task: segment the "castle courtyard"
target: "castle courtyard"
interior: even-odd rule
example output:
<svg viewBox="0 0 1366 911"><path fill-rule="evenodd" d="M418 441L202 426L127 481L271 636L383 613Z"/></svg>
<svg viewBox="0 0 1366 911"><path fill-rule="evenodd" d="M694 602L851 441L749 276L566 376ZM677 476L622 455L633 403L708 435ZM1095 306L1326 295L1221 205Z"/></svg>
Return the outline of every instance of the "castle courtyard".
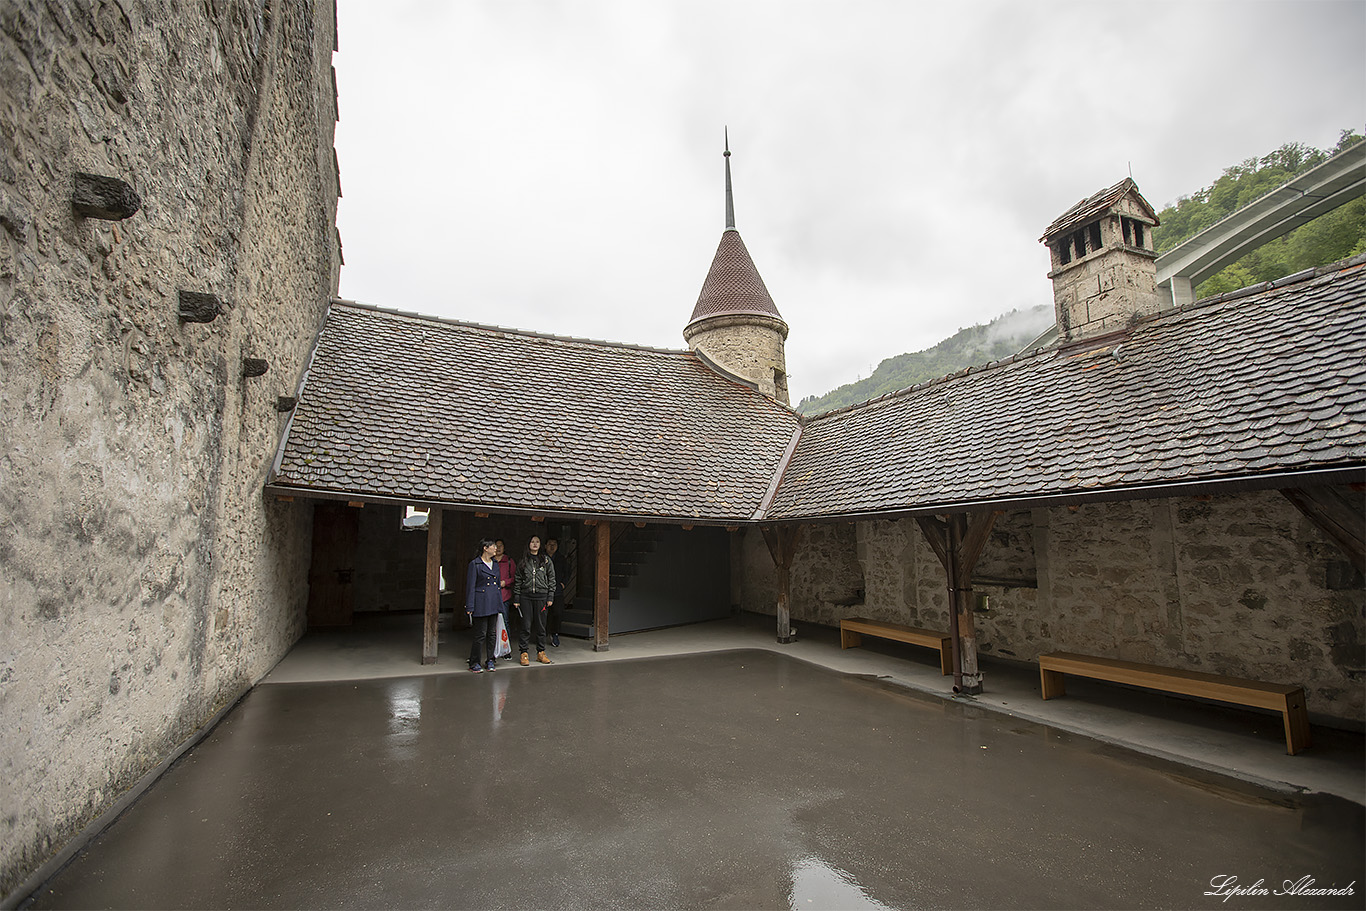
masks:
<svg viewBox="0 0 1366 911"><path fill-rule="evenodd" d="M420 615L360 620L351 630L309 633L280 664L32 897L32 908L559 907L604 908L1361 907L1364 861L1361 738L1321 728L1311 751L1287 757L1277 717L1078 681L1065 698L1042 703L1029 668L986 664L986 692L975 698L951 697L931 653L889 642L843 651L829 630L810 626L790 647L773 644L768 618L744 618L616 637L606 653L567 638L549 667L506 665L477 677L464 670L465 630L442 628L441 660L425 667L417 662ZM1313 895L1309 890L1350 886L1352 895Z"/></svg>

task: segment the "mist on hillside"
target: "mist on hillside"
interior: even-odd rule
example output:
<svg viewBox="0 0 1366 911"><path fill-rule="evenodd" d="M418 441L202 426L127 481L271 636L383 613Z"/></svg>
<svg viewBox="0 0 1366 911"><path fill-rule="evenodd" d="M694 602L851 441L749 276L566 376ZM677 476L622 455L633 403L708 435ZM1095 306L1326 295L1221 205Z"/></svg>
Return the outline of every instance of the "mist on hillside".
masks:
<svg viewBox="0 0 1366 911"><path fill-rule="evenodd" d="M986 324L961 329L951 337L929 348L888 358L881 362L869 377L837 388L821 396L808 396L797 405L797 411L806 414L817 414L851 405L955 372L964 368L994 361L1017 353L1054 323L1054 311L1050 305L1039 305L1029 308L1012 310Z"/></svg>

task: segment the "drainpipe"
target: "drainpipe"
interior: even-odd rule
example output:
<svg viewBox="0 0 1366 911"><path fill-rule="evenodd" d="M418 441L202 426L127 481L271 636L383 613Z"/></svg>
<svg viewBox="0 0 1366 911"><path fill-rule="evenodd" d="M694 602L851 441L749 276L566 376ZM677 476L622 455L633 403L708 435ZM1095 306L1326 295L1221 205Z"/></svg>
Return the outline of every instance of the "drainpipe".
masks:
<svg viewBox="0 0 1366 911"><path fill-rule="evenodd" d="M949 604L950 608L952 657L954 676L953 693L960 693L962 689L962 669L957 585L958 563L962 541L962 528L955 516L950 515L947 522L948 528L947 567Z"/></svg>

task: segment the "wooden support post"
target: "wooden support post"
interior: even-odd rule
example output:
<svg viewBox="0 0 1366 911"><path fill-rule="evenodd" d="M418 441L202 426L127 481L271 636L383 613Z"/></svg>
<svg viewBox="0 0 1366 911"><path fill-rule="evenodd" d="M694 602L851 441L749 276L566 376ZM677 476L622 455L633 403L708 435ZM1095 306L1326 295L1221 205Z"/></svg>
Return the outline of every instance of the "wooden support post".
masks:
<svg viewBox="0 0 1366 911"><path fill-rule="evenodd" d="M456 513L456 523L455 536L452 549L455 555L453 572L459 577L448 580L448 587L459 590L461 599L453 609L453 614L458 616L462 613L465 580L464 569L469 559L473 558L474 541L471 536L471 514L465 510Z"/></svg>
<svg viewBox="0 0 1366 911"><path fill-rule="evenodd" d="M971 607L972 593L971 581L972 571L986 543L998 512L972 514L958 513L948 516L946 522L932 517L919 517L917 521L926 539L945 569L950 612L955 692L975 695L982 692L982 677L978 667L974 619Z"/></svg>
<svg viewBox="0 0 1366 911"><path fill-rule="evenodd" d="M784 525L780 526L762 526L761 530L778 573L778 594L776 610L777 643L786 644L796 641L790 623L791 564L794 556L799 525Z"/></svg>
<svg viewBox="0 0 1366 911"><path fill-rule="evenodd" d="M438 644L438 624L440 601L441 547L443 511L437 507L431 507L429 514L427 548L423 651L422 664L436 664Z"/></svg>
<svg viewBox="0 0 1366 911"><path fill-rule="evenodd" d="M596 527L596 558L594 620L594 651L608 651L609 624L610 576L611 523L607 521L600 521Z"/></svg>

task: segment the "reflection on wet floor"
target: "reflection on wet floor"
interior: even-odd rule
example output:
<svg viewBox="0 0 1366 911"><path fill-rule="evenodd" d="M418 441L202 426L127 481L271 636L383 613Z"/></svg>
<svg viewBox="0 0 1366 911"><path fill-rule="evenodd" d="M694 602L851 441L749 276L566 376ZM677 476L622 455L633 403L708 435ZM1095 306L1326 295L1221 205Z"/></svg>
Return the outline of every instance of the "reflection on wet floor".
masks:
<svg viewBox="0 0 1366 911"><path fill-rule="evenodd" d="M800 911L804 909L837 909L881 911L890 907L869 897L847 872L832 867L817 857L805 856L798 859L792 868L792 888L789 903L790 911Z"/></svg>
<svg viewBox="0 0 1366 911"><path fill-rule="evenodd" d="M844 675L770 652L733 651L609 663L501 668L493 673L260 686L125 814L36 895L35 907L588 907L592 908L1231 907L1203 894L1217 875L1278 883L1311 875L1321 886L1355 884L1352 896L1294 897L1294 907L1361 907L1366 810L1329 798L1293 800L1200 780L1199 774L961 703L925 696L875 679Z"/></svg>

